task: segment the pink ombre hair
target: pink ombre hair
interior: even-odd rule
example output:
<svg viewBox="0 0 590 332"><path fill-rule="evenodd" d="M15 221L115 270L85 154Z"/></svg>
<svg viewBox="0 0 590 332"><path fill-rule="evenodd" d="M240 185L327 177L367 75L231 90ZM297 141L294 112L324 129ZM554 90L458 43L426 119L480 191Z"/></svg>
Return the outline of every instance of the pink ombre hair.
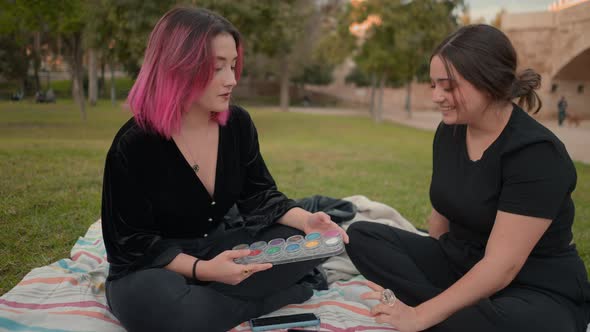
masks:
<svg viewBox="0 0 590 332"><path fill-rule="evenodd" d="M169 139L180 129L181 116L195 100L200 97L214 75L215 56L211 47L212 39L218 35L226 33L233 37L236 44L238 56L235 67L236 80L239 79L242 67L243 53L239 31L228 21L219 15L205 9L180 7L170 10L158 22L151 33L140 72L129 94L127 102L139 126L147 130L152 130ZM229 110L219 113L212 112L211 117L223 126L229 118Z"/></svg>

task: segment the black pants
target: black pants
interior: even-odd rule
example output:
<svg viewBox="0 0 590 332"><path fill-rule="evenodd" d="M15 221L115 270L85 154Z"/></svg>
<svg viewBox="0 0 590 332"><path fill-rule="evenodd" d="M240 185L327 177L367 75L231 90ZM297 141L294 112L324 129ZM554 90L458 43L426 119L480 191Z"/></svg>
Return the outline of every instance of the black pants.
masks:
<svg viewBox="0 0 590 332"><path fill-rule="evenodd" d="M291 303L300 303L308 299L314 294L310 287L296 283L316 266L321 260L310 260L301 262L279 265L265 271L257 273L235 286L219 283L196 283L179 274L162 268L142 270L112 281L107 281L106 294L110 309L128 331L226 331L247 320L271 312ZM260 240L268 241L274 238L283 238L302 233L295 229L281 225L274 225L262 231L256 238L242 229L223 231L210 235L205 246L201 246L199 252L191 253L203 259L209 259L224 251L243 243L247 244Z"/></svg>
<svg viewBox="0 0 590 332"><path fill-rule="evenodd" d="M415 306L436 296L457 281L461 276L454 264L450 262L441 247L438 240L380 224L365 222L356 222L347 229L351 241L346 248L353 263L366 278L386 288L393 290L397 297L408 305ZM511 285L491 297L480 301L457 312L444 321L426 331L447 332L465 331L492 332L528 331L543 332L571 332L578 331L572 311L555 297L536 290Z"/></svg>

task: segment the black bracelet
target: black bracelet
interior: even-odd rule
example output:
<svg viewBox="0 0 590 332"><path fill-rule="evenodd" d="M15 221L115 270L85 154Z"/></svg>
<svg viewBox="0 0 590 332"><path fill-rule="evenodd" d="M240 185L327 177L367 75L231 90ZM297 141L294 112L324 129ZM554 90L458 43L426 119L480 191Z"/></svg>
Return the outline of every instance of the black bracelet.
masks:
<svg viewBox="0 0 590 332"><path fill-rule="evenodd" d="M197 263L201 260L197 258L196 259L193 264L192 271L192 278L195 280L197 280L196 273L196 269Z"/></svg>

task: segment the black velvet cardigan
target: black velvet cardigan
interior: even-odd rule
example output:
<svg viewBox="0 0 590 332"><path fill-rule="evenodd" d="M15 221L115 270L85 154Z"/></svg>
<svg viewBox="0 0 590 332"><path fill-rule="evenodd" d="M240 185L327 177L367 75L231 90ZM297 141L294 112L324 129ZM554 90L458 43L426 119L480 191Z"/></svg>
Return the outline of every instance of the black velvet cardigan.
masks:
<svg viewBox="0 0 590 332"><path fill-rule="evenodd" d="M275 222L297 204L278 191L260 153L257 132L249 114L241 107L231 106L228 124L220 127L216 174L213 198L208 192L184 158L174 142L152 132L142 130L132 117L117 133L106 157L102 199L102 226L104 241L110 266L109 280L119 278L137 270L165 266L184 250L179 243L187 239L204 238L222 222L227 211L236 204L246 224L255 228L262 228Z"/></svg>

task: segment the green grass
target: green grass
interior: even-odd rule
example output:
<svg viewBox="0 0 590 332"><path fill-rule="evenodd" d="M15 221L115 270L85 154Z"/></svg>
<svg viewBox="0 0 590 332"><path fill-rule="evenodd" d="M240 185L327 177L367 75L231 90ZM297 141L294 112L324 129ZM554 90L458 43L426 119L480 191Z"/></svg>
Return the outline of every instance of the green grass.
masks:
<svg viewBox="0 0 590 332"><path fill-rule="evenodd" d="M40 81L41 86L41 90L46 91L50 86L54 91L56 97L59 101L63 99L71 99L72 80L54 80L48 85L44 75ZM115 79L115 88L117 99L125 99L134 82L133 78L123 77L119 77ZM20 89L20 83L15 81L11 81L0 83L0 100L8 100L11 94ZM110 100L111 82L110 77L108 74L105 78L104 87L99 93L99 99ZM34 89L32 87L26 92L25 99L32 100L35 93ZM85 84L85 94L87 94L87 81Z"/></svg>
<svg viewBox="0 0 590 332"><path fill-rule="evenodd" d="M57 104L39 105L27 101L19 103L0 102L0 295L17 284L29 270L69 256L69 251L76 241L100 215L101 186L104 158L113 136L121 125L130 115L102 100L97 107L88 109L88 120L83 123L74 102L60 99ZM392 124L374 124L368 118L328 116L274 112L250 108L261 136L261 147L267 163L281 190L295 199L317 194L339 197L361 194L394 207L418 226L422 226L429 211L428 189L431 172L431 146L433 133ZM578 185L574 197L577 209L574 235L584 261L590 264L590 166L577 163Z"/></svg>

